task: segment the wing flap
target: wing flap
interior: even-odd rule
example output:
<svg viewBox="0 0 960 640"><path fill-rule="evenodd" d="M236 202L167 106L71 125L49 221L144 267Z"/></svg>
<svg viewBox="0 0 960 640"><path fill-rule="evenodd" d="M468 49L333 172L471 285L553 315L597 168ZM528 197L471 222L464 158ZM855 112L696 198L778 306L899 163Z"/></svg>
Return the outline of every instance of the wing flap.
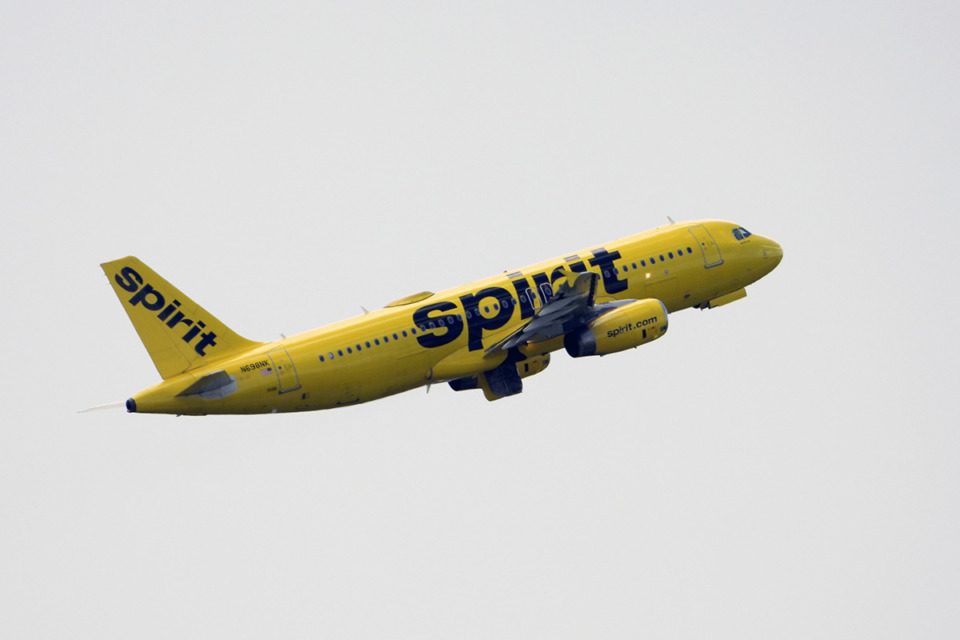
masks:
<svg viewBox="0 0 960 640"><path fill-rule="evenodd" d="M584 272L580 273L566 272L562 278L557 281L556 293L552 299L538 309L531 320L523 326L486 350L486 354L507 350L529 342L538 342L555 338L581 325L594 304L599 274L592 272Z"/></svg>

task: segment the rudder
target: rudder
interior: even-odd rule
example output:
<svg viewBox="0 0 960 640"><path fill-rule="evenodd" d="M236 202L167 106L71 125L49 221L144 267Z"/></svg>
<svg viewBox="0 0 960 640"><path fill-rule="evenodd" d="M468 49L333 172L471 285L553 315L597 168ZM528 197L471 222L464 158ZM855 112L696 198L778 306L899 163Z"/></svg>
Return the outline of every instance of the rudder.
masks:
<svg viewBox="0 0 960 640"><path fill-rule="evenodd" d="M130 256L101 265L144 345L163 379L167 379L187 371L253 348L261 344L241 337L135 257Z"/></svg>

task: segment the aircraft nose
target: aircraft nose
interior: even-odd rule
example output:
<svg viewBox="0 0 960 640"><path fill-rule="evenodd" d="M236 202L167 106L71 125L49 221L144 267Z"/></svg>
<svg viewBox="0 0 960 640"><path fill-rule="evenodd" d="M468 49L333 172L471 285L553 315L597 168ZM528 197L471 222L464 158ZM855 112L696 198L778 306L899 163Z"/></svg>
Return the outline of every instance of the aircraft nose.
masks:
<svg viewBox="0 0 960 640"><path fill-rule="evenodd" d="M769 269L771 270L779 264L783 256L783 250L780 244L770 239L766 239L762 246L762 257L765 262L769 264Z"/></svg>

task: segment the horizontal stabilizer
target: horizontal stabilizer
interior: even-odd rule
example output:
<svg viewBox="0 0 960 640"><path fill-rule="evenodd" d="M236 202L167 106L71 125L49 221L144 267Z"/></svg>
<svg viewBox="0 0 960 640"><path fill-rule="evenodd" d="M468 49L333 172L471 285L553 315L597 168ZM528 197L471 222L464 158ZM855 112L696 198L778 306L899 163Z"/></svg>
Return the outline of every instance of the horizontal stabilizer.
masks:
<svg viewBox="0 0 960 640"><path fill-rule="evenodd" d="M208 374L198 379L192 384L176 395L179 397L192 396L198 396L206 398L222 398L237 389L236 378L222 370Z"/></svg>

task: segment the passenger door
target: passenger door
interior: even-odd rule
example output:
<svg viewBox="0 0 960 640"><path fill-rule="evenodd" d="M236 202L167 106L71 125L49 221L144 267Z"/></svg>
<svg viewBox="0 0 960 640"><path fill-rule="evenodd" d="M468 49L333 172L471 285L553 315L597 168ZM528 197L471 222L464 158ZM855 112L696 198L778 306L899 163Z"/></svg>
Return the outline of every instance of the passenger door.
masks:
<svg viewBox="0 0 960 640"><path fill-rule="evenodd" d="M704 259L705 268L708 269L723 264L724 260L721 254L719 247L707 229L704 225L698 225L688 229L697 241Z"/></svg>
<svg viewBox="0 0 960 640"><path fill-rule="evenodd" d="M271 361L278 380L278 385L279 393L281 394L296 390L301 387L296 369L288 353L285 349L281 349L267 353Z"/></svg>

